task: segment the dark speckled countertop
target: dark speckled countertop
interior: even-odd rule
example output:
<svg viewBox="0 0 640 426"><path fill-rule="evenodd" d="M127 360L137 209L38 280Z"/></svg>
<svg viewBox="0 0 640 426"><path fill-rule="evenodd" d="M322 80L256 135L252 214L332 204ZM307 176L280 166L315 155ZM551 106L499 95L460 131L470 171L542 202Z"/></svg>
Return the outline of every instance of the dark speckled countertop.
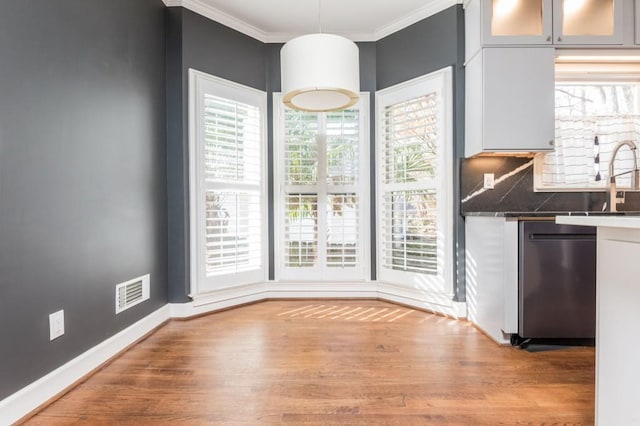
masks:
<svg viewBox="0 0 640 426"><path fill-rule="evenodd" d="M610 215L623 216L627 215L634 216L640 215L640 211L620 211L616 212L600 211L536 211L532 212L514 211L508 211L506 212L464 212L462 216L489 217L522 217L524 218L529 217L533 218L540 217L554 217L559 215L570 216L595 216Z"/></svg>

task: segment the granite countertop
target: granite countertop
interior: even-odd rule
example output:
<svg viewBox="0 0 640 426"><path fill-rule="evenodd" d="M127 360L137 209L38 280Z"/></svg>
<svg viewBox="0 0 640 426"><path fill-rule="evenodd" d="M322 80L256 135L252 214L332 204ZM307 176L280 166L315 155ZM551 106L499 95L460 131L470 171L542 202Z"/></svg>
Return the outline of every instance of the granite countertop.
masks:
<svg viewBox="0 0 640 426"><path fill-rule="evenodd" d="M507 211L505 212L463 212L462 216L487 217L532 217L530 218L543 217L570 216L640 216L640 211L620 211L616 212L600 211L543 211L525 212Z"/></svg>

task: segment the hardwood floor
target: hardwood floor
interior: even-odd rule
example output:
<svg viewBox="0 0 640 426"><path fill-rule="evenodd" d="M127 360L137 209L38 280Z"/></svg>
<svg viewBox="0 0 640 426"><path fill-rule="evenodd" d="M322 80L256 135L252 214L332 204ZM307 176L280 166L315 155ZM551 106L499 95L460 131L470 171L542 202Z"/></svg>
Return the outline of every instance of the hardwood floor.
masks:
<svg viewBox="0 0 640 426"><path fill-rule="evenodd" d="M29 420L28 425L112 424L197 424L408 425L435 424L466 425L528 424L594 424L594 348L583 347L532 353L513 348L498 346L466 322L446 318L379 301L323 301L269 301L186 321L172 321Z"/></svg>

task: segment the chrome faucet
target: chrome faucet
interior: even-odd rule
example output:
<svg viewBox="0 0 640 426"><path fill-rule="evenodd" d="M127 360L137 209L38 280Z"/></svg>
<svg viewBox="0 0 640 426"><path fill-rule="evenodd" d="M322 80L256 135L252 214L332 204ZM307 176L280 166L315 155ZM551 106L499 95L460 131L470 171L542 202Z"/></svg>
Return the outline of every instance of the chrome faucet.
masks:
<svg viewBox="0 0 640 426"><path fill-rule="evenodd" d="M632 180L632 189L636 190L640 189L640 170L638 169L637 154L636 155L637 147L633 141L627 140L618 143L613 150L609 165L609 186L608 190L609 194L609 211L616 212L617 210L616 206L618 201L616 183L616 177L624 174L633 173ZM614 163L618 152L622 146L628 146L633 155L634 166L633 169L621 173L615 174L614 169Z"/></svg>

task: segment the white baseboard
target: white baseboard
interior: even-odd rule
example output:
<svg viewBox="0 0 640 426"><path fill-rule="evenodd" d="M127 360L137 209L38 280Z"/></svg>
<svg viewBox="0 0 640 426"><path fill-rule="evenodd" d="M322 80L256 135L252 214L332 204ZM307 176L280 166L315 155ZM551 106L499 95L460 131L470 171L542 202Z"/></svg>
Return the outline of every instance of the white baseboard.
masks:
<svg viewBox="0 0 640 426"><path fill-rule="evenodd" d="M377 286L378 298L418 308L427 310L459 319L466 318L466 303L453 301L451 296L447 295L431 293L427 295L417 290L386 283L378 282Z"/></svg>
<svg viewBox="0 0 640 426"><path fill-rule="evenodd" d="M466 318L466 304L443 299L442 304L425 301L425 295L395 286L373 282L357 283L304 283L301 290L301 283L270 282L229 288L196 296L192 302L168 304L104 341L50 373L1 401L0 402L0 424L10 424L19 420L75 383L167 320L173 318L183 319L219 310L267 299L290 298L376 298L436 312L458 318Z"/></svg>
<svg viewBox="0 0 640 426"><path fill-rule="evenodd" d="M376 284L372 282L351 282L339 283L333 282L329 283L307 282L299 283L301 282L269 282L267 286L267 297L271 299L281 299L294 298L298 299L315 298L378 298L378 294Z"/></svg>
<svg viewBox="0 0 640 426"><path fill-rule="evenodd" d="M506 333L500 332L499 334L493 333L488 332L487 330L480 326L476 322L470 321L475 328L487 337L496 343L501 346L511 346L510 339L510 334L508 338Z"/></svg>
<svg viewBox="0 0 640 426"><path fill-rule="evenodd" d="M185 303L176 303L170 304L171 310L171 317L183 319L219 310L267 299L267 283L258 283L219 290L200 295L193 296L193 301Z"/></svg>
<svg viewBox="0 0 640 426"><path fill-rule="evenodd" d="M467 303L465 302L460 302L454 301L453 304L454 308L457 313L456 318L461 319L466 319L468 315L467 307Z"/></svg>
<svg viewBox="0 0 640 426"><path fill-rule="evenodd" d="M97 368L170 318L170 306L166 305L125 329L97 345L53 371L8 397L0 401L0 424L11 424L19 420L69 387Z"/></svg>

